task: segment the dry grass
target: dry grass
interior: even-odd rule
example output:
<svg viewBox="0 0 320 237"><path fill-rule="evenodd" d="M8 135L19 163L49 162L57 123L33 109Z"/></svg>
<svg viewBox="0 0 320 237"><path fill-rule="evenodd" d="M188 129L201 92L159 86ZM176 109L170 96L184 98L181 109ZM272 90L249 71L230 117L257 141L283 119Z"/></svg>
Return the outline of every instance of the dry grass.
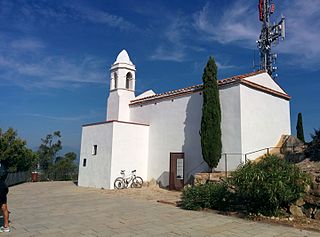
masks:
<svg viewBox="0 0 320 237"><path fill-rule="evenodd" d="M181 192L177 191L170 191L166 189L160 188L156 186L152 186L148 187L136 188L131 188L119 190L113 189L115 190L99 190L99 193L100 192L107 195L118 196L123 196L134 199L146 200L155 201L159 201L159 200L172 203L175 203L180 200Z"/></svg>

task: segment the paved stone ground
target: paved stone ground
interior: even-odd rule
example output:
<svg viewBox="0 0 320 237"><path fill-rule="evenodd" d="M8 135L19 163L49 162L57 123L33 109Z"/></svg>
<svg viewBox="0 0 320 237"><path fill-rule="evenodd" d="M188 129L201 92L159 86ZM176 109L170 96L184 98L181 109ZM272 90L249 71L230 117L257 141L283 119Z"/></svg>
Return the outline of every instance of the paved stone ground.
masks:
<svg viewBox="0 0 320 237"><path fill-rule="evenodd" d="M8 199L12 229L12 233L0 233L0 236L45 236L49 237L74 236L163 236L217 236L221 237L234 236L242 237L253 236L257 237L262 236L294 237L299 236L320 236L320 233L305 231L283 226L258 223L237 218L205 212L185 211L170 205L158 203L154 200L163 194L155 192L156 196L145 198L133 195L129 190L120 192L115 191L84 188L78 187L70 182L49 182L45 183L28 183L11 187ZM148 192L146 187L139 192ZM172 193L174 198L178 193Z"/></svg>

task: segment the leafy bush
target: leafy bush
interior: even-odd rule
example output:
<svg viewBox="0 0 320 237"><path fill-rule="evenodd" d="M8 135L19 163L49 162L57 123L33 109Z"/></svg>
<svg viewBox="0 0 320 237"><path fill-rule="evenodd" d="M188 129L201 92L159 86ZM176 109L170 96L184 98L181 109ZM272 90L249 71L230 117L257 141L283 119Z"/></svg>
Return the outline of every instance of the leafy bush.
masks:
<svg viewBox="0 0 320 237"><path fill-rule="evenodd" d="M66 180L73 180L77 179L78 175L78 167L75 163L76 158L76 154L73 152L69 152L62 156L57 157L54 164L49 165L48 170L44 172L45 171L40 171L40 178L42 181L53 180L59 181Z"/></svg>
<svg viewBox="0 0 320 237"><path fill-rule="evenodd" d="M208 183L202 185L187 187L183 190L181 200L181 207L185 209L192 210L198 210L204 208L209 208L219 210L226 210L232 200L231 196L233 195L228 191L227 185L223 183Z"/></svg>
<svg viewBox="0 0 320 237"><path fill-rule="evenodd" d="M310 179L306 174L300 171L298 167L283 160L274 155L267 156L258 163L250 162L241 167L232 174L231 182L236 188L237 195L246 207L248 211L255 213L260 213L266 215L273 215L277 214L281 207L286 207L300 197L305 191Z"/></svg>
<svg viewBox="0 0 320 237"><path fill-rule="evenodd" d="M310 159L310 160L315 161L320 161L320 129L316 130L315 128L314 133L315 134L311 134L312 140L308 145L308 147L306 151L306 156L311 158Z"/></svg>
<svg viewBox="0 0 320 237"><path fill-rule="evenodd" d="M0 127L0 161L8 170L10 172L28 171L37 161L37 156L32 150L27 147L26 141L18 137L18 133L13 128L9 128L5 133Z"/></svg>

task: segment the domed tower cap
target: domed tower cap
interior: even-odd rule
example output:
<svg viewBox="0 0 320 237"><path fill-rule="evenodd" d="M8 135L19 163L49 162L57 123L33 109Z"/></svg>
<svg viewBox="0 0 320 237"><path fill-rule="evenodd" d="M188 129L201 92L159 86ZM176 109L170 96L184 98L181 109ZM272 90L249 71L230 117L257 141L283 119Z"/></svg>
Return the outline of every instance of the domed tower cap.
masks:
<svg viewBox="0 0 320 237"><path fill-rule="evenodd" d="M114 64L121 63L132 64L130 65L134 64L132 63L128 54L126 50L124 48L118 55L116 61L115 60Z"/></svg>

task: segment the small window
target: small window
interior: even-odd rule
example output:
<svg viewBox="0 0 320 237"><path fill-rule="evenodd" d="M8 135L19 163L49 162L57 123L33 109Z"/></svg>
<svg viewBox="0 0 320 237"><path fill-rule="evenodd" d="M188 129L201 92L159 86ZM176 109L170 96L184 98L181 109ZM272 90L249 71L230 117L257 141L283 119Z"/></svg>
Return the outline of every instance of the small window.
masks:
<svg viewBox="0 0 320 237"><path fill-rule="evenodd" d="M86 163L87 159L85 159L87 158L83 159L83 167L86 167Z"/></svg>
<svg viewBox="0 0 320 237"><path fill-rule="evenodd" d="M92 155L97 155L97 145L93 145Z"/></svg>

